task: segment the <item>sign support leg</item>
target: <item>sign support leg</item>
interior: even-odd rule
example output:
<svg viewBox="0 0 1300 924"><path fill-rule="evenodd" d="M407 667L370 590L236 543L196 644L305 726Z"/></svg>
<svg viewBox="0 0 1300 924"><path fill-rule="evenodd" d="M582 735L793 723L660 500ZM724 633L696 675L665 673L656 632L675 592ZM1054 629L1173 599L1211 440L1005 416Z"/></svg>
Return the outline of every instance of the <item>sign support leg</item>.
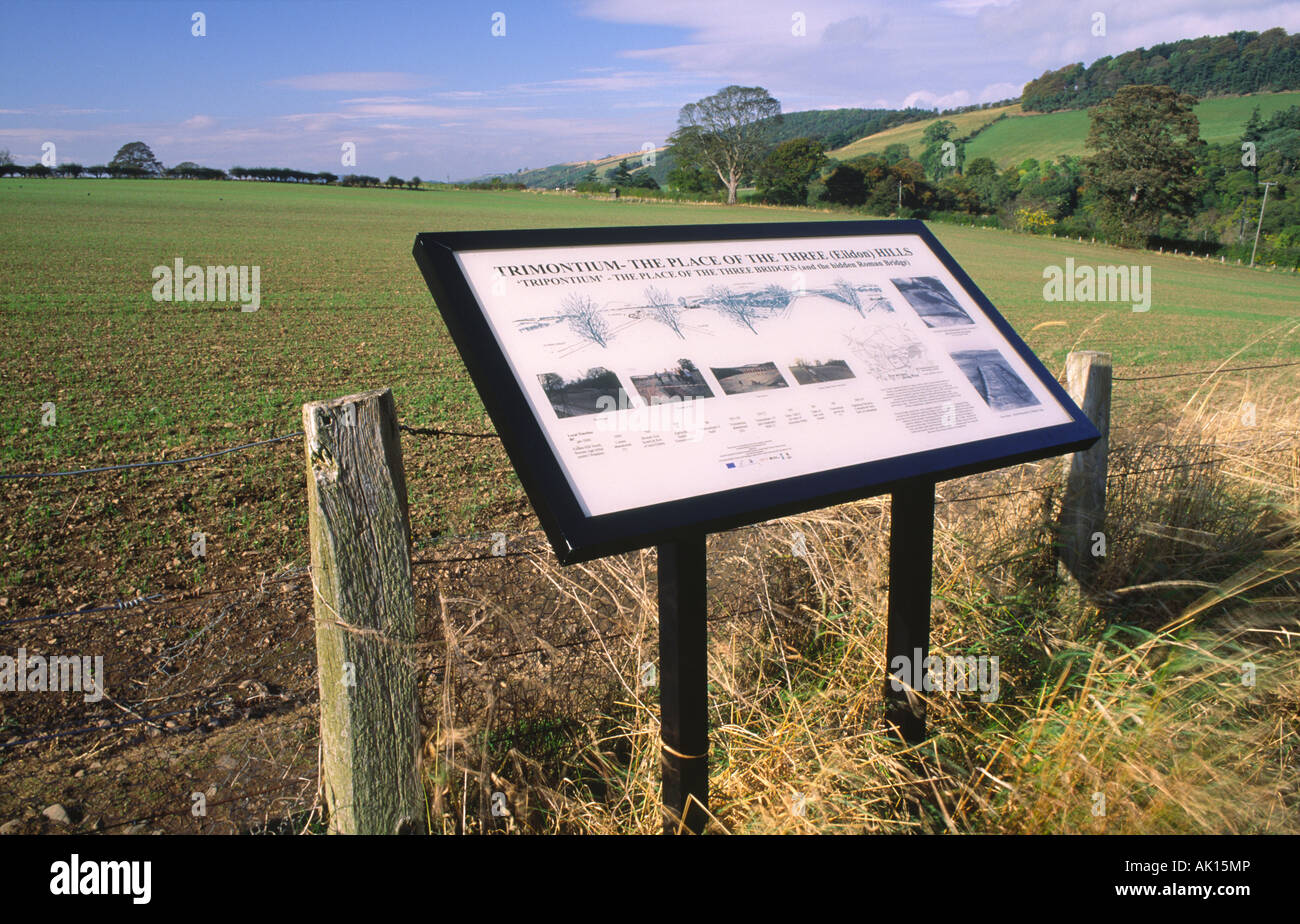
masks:
<svg viewBox="0 0 1300 924"><path fill-rule="evenodd" d="M886 651L887 675L884 692L886 721L897 727L906 743L916 743L924 739L926 731L925 704L917 695L909 695L908 687L922 693L926 659L929 654L934 515L934 482L921 482L903 487L893 493L891 501L891 527L889 561L889 594ZM895 690L895 680L902 681Z"/></svg>
<svg viewBox="0 0 1300 924"><path fill-rule="evenodd" d="M700 534L658 545L658 592L663 802L665 833L700 833L704 829L708 799L708 759L706 596L707 592L705 534Z"/></svg>

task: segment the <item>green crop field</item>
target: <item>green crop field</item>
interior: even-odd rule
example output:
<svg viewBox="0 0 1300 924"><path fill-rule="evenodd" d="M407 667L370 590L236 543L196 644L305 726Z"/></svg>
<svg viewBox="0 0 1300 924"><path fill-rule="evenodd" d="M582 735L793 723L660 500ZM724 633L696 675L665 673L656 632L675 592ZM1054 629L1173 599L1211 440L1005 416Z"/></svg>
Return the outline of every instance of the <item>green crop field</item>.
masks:
<svg viewBox="0 0 1300 924"><path fill-rule="evenodd" d="M0 182L0 304L6 335L0 374L6 398L0 414L0 465L6 472L68 469L195 453L297 431L302 403L390 385L405 423L479 431L491 428L410 254L414 235L421 230L841 219L846 213L614 201L524 192L372 190L227 182L83 180L5 180ZM1239 362L1300 357L1300 339L1279 334L1298 318L1299 276L1017 234L938 225L935 232L1051 368L1060 369L1070 348L1109 349L1121 370L1176 370L1212 365L1240 347ZM115 490L85 493L64 481L8 483L0 593L32 607L107 581L124 594L147 588L151 574L201 586L219 577L213 570L270 570L302 559L301 447L280 445L238 454L219 483L197 475L168 479L147 470L111 476ZM448 444L414 442L407 450L417 539L449 530L517 528L532 521L526 501L496 442L480 440ZM1043 298L1043 269L1069 257L1080 263L1138 263L1152 266L1153 307L1141 314L1124 305L1048 303ZM153 301L151 269L179 258L190 264L260 265L261 310L244 313L236 305ZM180 553L197 523L233 555L197 562ZM55 405L56 426L41 426L43 404Z"/></svg>
<svg viewBox="0 0 1300 924"><path fill-rule="evenodd" d="M1017 164L1028 158L1051 161L1062 155L1085 155L1089 121L1086 109L1040 114L1024 114L1017 105L946 117L958 125L958 134L966 135L982 125L989 125L968 144L966 151L967 160L979 157L990 157L1002 168ZM1258 106L1262 119L1277 111L1300 103L1300 92L1285 92L1236 97L1225 97L1203 100L1196 105L1195 112L1200 122L1200 137L1208 143L1226 143L1238 139L1254 108ZM901 142L909 145L913 157L918 157L922 149L921 135L933 119L901 126L860 139L845 147L828 153L841 160L867 153L883 151L889 144ZM990 125L1003 112L1009 117Z"/></svg>

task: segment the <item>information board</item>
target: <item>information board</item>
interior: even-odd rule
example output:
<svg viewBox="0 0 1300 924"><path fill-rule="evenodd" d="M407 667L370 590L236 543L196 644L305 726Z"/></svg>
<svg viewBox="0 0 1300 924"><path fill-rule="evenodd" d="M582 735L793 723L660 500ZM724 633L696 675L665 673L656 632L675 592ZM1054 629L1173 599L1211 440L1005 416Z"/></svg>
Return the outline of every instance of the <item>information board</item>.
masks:
<svg viewBox="0 0 1300 924"><path fill-rule="evenodd" d="M883 221L420 234L414 252L458 348L561 561L575 561L649 545L686 531L713 531L885 491L911 478L938 480L1087 447L1099 434L982 293L919 221Z"/></svg>

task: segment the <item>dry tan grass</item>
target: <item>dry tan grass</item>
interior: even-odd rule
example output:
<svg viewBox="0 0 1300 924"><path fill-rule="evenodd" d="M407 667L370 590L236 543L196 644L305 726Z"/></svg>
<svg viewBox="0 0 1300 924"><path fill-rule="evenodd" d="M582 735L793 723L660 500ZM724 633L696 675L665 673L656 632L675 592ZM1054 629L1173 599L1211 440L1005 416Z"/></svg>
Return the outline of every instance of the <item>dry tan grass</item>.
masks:
<svg viewBox="0 0 1300 924"><path fill-rule="evenodd" d="M1061 482L1056 459L940 487L936 529L932 653L999 656L1001 696L987 704L975 693L927 693L931 737L915 748L902 745L882 725L889 504L875 498L711 539L710 578L741 589L714 602L710 616L711 830L719 833L910 832L1296 833L1300 828L1296 735L1300 714L1300 669L1293 646L1300 637L1300 410L1294 379L1279 377L1197 387L1176 416L1143 441L1113 441L1112 469L1138 472L1112 478L1107 524L1108 550L1094 593L1081 607L1061 590L1052 553L1051 526L1059 499L1055 489L1016 491ZM604 674L608 697L602 714L571 715L539 739L508 730L486 747L482 711L467 724L447 712L430 746L433 828L460 831L654 833L659 830L658 689L644 683L643 665L655 658L656 616L653 554L641 553L562 570L539 556L533 563L569 601L578 623L603 636L582 669ZM494 818L488 809L493 792L505 792L511 814ZM1256 405L1253 422L1241 417L1246 402Z"/></svg>

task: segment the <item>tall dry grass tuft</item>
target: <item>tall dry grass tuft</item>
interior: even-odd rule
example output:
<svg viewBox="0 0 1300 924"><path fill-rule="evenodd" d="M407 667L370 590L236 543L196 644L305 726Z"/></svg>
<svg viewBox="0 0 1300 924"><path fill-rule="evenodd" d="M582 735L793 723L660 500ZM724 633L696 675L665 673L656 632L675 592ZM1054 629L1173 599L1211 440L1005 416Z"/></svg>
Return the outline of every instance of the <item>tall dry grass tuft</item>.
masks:
<svg viewBox="0 0 1300 924"><path fill-rule="evenodd" d="M1051 547L1062 473L1058 459L940 486L936 527L932 653L941 657L999 659L997 699L975 691L926 693L931 737L913 748L898 742L882 724L889 511L884 497L710 537L711 829L716 832L1294 833L1300 830L1300 762L1295 745L1300 717L1300 451L1300 404L1293 379L1220 384L1210 380L1161 428L1130 426L1128 439L1113 439L1106 556L1084 607L1066 603ZM434 828L459 831L654 833L659 830L658 690L647 668L657 652L654 555L642 552L563 570L541 554L530 565L566 604L566 620L599 640L583 647L584 659L565 668L564 683L580 672L599 690L577 709L555 696L531 718L501 721L508 690L481 699L472 714L443 699L429 749ZM469 651L448 619L447 670L473 673L491 662ZM560 681L536 665L511 666L510 685L523 689ZM490 799L503 792L510 815L493 816Z"/></svg>

